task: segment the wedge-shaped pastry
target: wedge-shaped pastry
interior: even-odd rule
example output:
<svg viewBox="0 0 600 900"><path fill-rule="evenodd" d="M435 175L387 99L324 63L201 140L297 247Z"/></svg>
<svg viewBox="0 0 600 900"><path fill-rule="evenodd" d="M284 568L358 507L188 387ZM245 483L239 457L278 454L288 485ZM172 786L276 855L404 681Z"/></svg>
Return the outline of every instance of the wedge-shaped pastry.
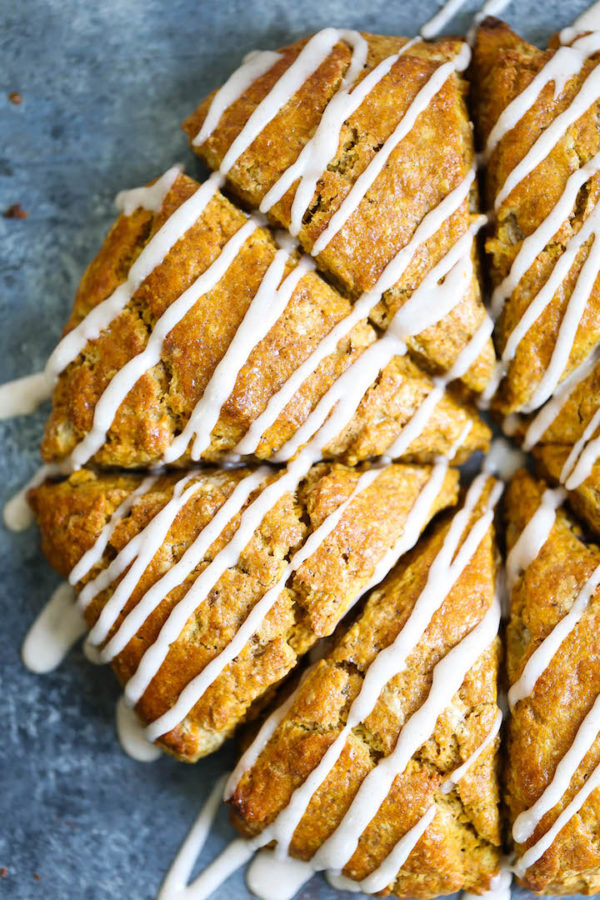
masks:
<svg viewBox="0 0 600 900"><path fill-rule="evenodd" d="M100 648L101 659L112 664L128 698L148 727L146 735L183 760L192 761L216 749L243 719L260 706L317 638L327 635L373 580L376 584L403 553L413 546L432 515L456 501L458 474L442 461L433 467L392 465L363 472L338 465L320 464L307 472L295 462L279 473L268 468L206 471L146 477L114 474L99 475L83 470L58 483L49 482L30 492L30 500L41 528L44 551L51 564L77 587L79 603L92 630L88 641Z"/></svg>
<svg viewBox="0 0 600 900"><path fill-rule="evenodd" d="M283 708L273 713L241 760L228 785L234 820L242 833L264 843L275 840L281 849L310 862L316 869L341 870L365 891L391 893L401 897L429 898L463 889L484 892L499 869L500 826L498 809L497 756L501 715L497 706L498 627L499 611L495 595L496 561L493 532L493 510L501 491L497 482L483 474L471 486L460 512L443 522L406 557L370 597L362 613L329 654L313 668Z"/></svg>
<svg viewBox="0 0 600 900"><path fill-rule="evenodd" d="M471 389L483 390L491 374L494 356L489 337L491 330L481 300L473 252L473 235L481 220L473 212L476 208L471 129L464 101L466 86L460 74L469 63L469 48L456 38L429 43L328 28L277 52L253 55L183 123L194 149L249 208L259 208L294 235L340 289L359 302L379 328L387 328L407 342L411 351L436 372L447 372L461 354L460 376Z"/></svg>
<svg viewBox="0 0 600 900"><path fill-rule="evenodd" d="M316 273L313 262L292 249L280 249L270 231L241 211L217 191L214 180L201 185L173 169L152 186L127 193L120 201L125 208L81 282L64 339L50 361L48 372L59 375L42 449L46 461L63 461L69 454L78 466L91 459L105 466L138 467L203 459L216 461L231 453L284 460L313 438L327 419L327 439L320 440L314 457L340 457L351 463L382 454L427 463L462 439L456 462L487 446L488 430L474 411L420 370L397 342L380 340L368 321Z"/></svg>
<svg viewBox="0 0 600 900"><path fill-rule="evenodd" d="M572 44L545 51L537 50L496 19L486 19L478 30L473 67L477 117L484 157L487 206L494 210L493 231L486 244L494 290L491 313L497 320L496 343L501 362L493 386L500 385L496 403L502 413L537 410L555 391L558 384L584 361L600 340L600 244L596 236L600 215L600 136L596 124L600 108L599 32L575 36L569 28L560 36Z"/></svg>
<svg viewBox="0 0 600 900"><path fill-rule="evenodd" d="M507 577L511 591L510 620L507 631L507 661L511 710L506 775L506 800L517 854L516 869L523 886L536 892L554 894L596 893L600 888L600 739L600 670L597 664L600 629L600 548L585 542L578 525L560 504L564 495L521 470L509 486L506 504L507 528Z"/></svg>

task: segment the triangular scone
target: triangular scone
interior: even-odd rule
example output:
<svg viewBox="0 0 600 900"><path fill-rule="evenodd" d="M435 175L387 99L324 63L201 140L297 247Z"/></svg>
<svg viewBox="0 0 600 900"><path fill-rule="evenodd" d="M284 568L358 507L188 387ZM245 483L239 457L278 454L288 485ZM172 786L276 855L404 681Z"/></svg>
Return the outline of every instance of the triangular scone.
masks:
<svg viewBox="0 0 600 900"><path fill-rule="evenodd" d="M279 250L271 231L253 222L208 182L203 185L178 174L157 210L138 208L118 219L82 280L63 342L73 359L59 377L41 452L46 461L62 460L76 449L78 465L90 458L101 465L133 468L200 458L217 462L231 451L270 460L281 448L285 459L314 434L342 396L354 401L320 454L354 462L385 453L405 460L427 462L449 450L463 436L456 460L460 463L474 450L487 448L489 433L473 408L445 392L421 412L420 421L402 433L434 389L434 382L407 356L398 355L387 345L376 344L376 330L363 318L352 317L352 305L317 274L311 261L294 251ZM98 329L93 317L117 300L117 304ZM80 344L70 351L68 341L79 336ZM146 276L138 286L138 269Z"/></svg>
<svg viewBox="0 0 600 900"><path fill-rule="evenodd" d="M244 835L275 839L295 856L311 861L315 868L342 870L366 892L381 891L403 897L429 898L463 889L484 893L499 867L501 837L498 805L497 756L501 715L497 707L498 637L499 611L495 591L497 564L492 521L499 486L484 474L471 487L462 511L441 523L395 569L369 599L359 618L301 683L282 718L275 712L240 762L230 783L233 820Z"/></svg>
<svg viewBox="0 0 600 900"><path fill-rule="evenodd" d="M436 264L445 258L446 272L463 253L444 294L424 290L415 304L421 315L430 305L444 310L437 322L407 337L408 347L434 371L447 371L485 320L471 241L466 233L475 222L476 195L472 169L474 158L471 128L464 100L467 84L460 76L468 61L468 49L457 39L412 43L406 48L406 39L338 31L328 54L317 54L332 28L280 50L266 71L253 79L233 76L225 89L207 98L183 125L196 151L212 169L220 169L232 190L251 208L262 208L276 222L297 235L305 251L314 255L320 268L353 299L374 288L390 262L398 258L402 267L374 300L371 316L379 327L387 327ZM481 341L462 380L472 389L482 391L490 376L494 359L491 341ZM293 81L294 91L286 90L286 79Z"/></svg>
<svg viewBox="0 0 600 900"><path fill-rule="evenodd" d="M499 316L495 336L503 377L495 404L502 413L536 410L552 395L559 383L585 359L600 339L600 282L598 278L598 240L594 240L600 195L600 136L596 124L600 108L597 64L600 45L596 34L579 37L570 48L541 51L517 37L505 23L487 18L478 30L473 66L476 118L485 160L485 191L487 207L494 210L493 230L486 243L493 285L492 313Z"/></svg>
<svg viewBox="0 0 600 900"><path fill-rule="evenodd" d="M574 519L559 504L561 498L525 471L518 472L508 489L506 505L509 589L511 586L510 621L507 630L507 663L512 714L510 719L506 776L506 800L517 852L516 866L523 888L549 894L595 894L600 888L600 768L599 710L600 672L597 661L600 650L600 547L586 543Z"/></svg>
<svg viewBox="0 0 600 900"><path fill-rule="evenodd" d="M595 534L600 536L600 464L594 463L586 477L573 488L566 491L570 505ZM565 467L572 453L572 447L560 445L549 444L534 448L533 453L537 463L537 467L542 475L550 480L552 484L557 485L564 482L568 483L568 479L565 475Z"/></svg>
<svg viewBox="0 0 600 900"><path fill-rule="evenodd" d="M181 759L192 761L215 750L273 689L318 638L328 634L372 580L379 581L401 553L413 546L433 514L456 501L458 474L440 462L435 468L393 465L367 472L322 462L302 477L294 469L210 470L143 479L137 475L74 473L67 481L43 484L28 495L42 531L44 552L53 567L76 584L94 644L102 648L144 723L151 723L148 736Z"/></svg>

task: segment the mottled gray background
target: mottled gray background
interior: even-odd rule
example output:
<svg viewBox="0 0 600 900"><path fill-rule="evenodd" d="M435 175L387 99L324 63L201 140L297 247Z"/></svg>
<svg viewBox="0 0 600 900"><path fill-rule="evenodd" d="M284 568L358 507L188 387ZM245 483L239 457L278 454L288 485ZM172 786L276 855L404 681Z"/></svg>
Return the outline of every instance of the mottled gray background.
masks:
<svg viewBox="0 0 600 900"><path fill-rule="evenodd" d="M436 10L439 0L98 0L3 0L0 9L0 211L17 202L29 213L25 220L0 218L0 382L40 369L57 340L82 271L97 250L114 214L112 197L119 189L145 183L177 160L185 161L188 171L199 173L178 125L204 95L219 84L251 48L274 48L329 24L386 33L411 34ZM90 666L77 649L55 673L39 678L22 668L18 651L26 630L58 581L43 562L35 529L16 536L0 529L0 865L9 871L0 881L0 895L15 900L88 900L153 898L171 859L217 775L232 762L233 747L192 767L164 758L150 766L134 762L121 753L112 724L118 690L109 671ZM0 499L3 503L39 465L37 448L47 409L30 418L0 424ZM504 15L529 38L541 43L585 8L585 0L516 0ZM224 814L203 858L209 860L231 835ZM333 892L317 877L299 894L302 899L331 897ZM240 874L219 891L217 897L248 897ZM477 2L468 2L452 29L466 28ZM9 91L20 91L24 101L17 107L7 100Z"/></svg>

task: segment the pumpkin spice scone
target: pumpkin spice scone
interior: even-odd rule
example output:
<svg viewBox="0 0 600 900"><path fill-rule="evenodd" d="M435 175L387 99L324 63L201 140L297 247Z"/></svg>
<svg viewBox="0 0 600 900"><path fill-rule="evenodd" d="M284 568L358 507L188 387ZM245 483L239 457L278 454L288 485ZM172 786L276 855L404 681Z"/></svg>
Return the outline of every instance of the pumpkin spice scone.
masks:
<svg viewBox="0 0 600 900"><path fill-rule="evenodd" d="M585 362L600 340L600 244L596 235L600 220L600 136L596 124L600 108L600 33L576 34L566 28L553 48L543 52L518 37L507 25L495 19L485 19L478 30L473 62L476 119L485 163L485 194L487 206L494 212L491 234L485 242L493 286L491 313L496 322L495 341L501 361L486 396L498 388L495 406L502 415L520 411L530 413L540 408L556 391L558 384Z"/></svg>
<svg viewBox="0 0 600 900"><path fill-rule="evenodd" d="M401 336L417 359L436 373L447 373L467 346L471 349L458 377L472 390L482 391L492 374L494 359L489 322L481 300L473 235L482 222L477 210L472 132L465 103L466 83L461 74L469 63L470 50L461 40L449 38L431 43L329 28L278 51L255 54L236 71L221 89L206 98L183 125L195 150L247 207L267 212L271 220L289 230L333 282L363 308L377 326Z"/></svg>
<svg viewBox="0 0 600 900"><path fill-rule="evenodd" d="M473 408L422 371L396 341L378 339L377 330L316 272L313 262L289 246L226 199L210 180L201 185L172 168L153 185L120 196L123 211L83 278L63 339L46 369L56 381L51 413L41 452L46 462L62 462L69 456L77 466L91 460L104 466L147 467L162 462L182 464L190 460L221 461L232 454L285 462L311 439L334 409L337 423L318 455L354 463L383 454L406 461L431 462L459 442L456 463L462 462L475 450L488 448L489 432Z"/></svg>
<svg viewBox="0 0 600 900"><path fill-rule="evenodd" d="M267 468L216 470L149 476L76 472L67 481L46 483L30 492L29 499L41 528L44 552L51 564L77 588L79 604L91 629L88 642L99 648L101 661L110 662L143 723L149 738L183 760L192 761L215 750L245 718L253 714L317 639L331 633L340 619L372 583L377 583L403 553L413 547L432 515L456 501L458 473L442 461L433 467L390 465L365 471L322 462L306 472L294 462L282 472Z"/></svg>
<svg viewBox="0 0 600 900"><path fill-rule="evenodd" d="M274 841L281 851L310 862L311 868L341 872L361 890L405 897L429 898L463 889L483 894L499 871L501 844L497 763L501 715L497 703L499 605L495 593L497 562L492 521L501 486L484 473L472 483L459 513L437 524L432 533L404 558L370 597L361 615L339 640L333 650L312 668L281 711L275 710L240 761L227 787L235 825L258 846Z"/></svg>
<svg viewBox="0 0 600 900"><path fill-rule="evenodd" d="M515 869L522 886L541 894L594 894L600 890L600 703L600 670L597 664L600 629L600 547L586 541L578 524L562 505L564 491L552 490L523 470L516 474L508 490L506 502L507 578L510 595L510 619L507 629L507 664L511 713L508 732L506 779L506 801L516 853Z"/></svg>

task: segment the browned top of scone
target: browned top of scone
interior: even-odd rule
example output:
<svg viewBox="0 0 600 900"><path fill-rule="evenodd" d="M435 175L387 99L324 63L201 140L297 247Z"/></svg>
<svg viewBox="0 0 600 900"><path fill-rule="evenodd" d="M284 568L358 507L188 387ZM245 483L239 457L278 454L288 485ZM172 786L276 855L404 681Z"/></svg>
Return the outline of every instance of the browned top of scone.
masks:
<svg viewBox="0 0 600 900"><path fill-rule="evenodd" d="M496 685L499 642L482 649L480 658L468 673L458 694L438 719L434 732L415 754L404 772L395 779L389 795L367 828L343 872L358 881L377 868L398 841L435 801L437 815L387 891L399 896L427 898L465 888L483 892L498 868L500 835L496 757L498 741L490 745L451 793L441 794L443 780L473 753L488 735L497 714ZM231 800L234 822L246 836L260 833L289 802L291 794L306 779L344 727L351 703L360 691L366 671L381 650L392 643L405 624L427 580L429 570L448 532L448 518L400 563L368 601L361 615L324 659L319 662L300 687L293 705L252 767L243 774ZM308 860L340 823L365 776L393 749L403 724L428 698L434 665L478 623L493 602L496 560L492 530L490 528L408 659L405 670L388 682L367 721L353 729L337 763L314 795L293 836L290 849L294 855ZM481 502L475 509L470 524L482 514Z"/></svg>
<svg viewBox="0 0 600 900"><path fill-rule="evenodd" d="M214 289L203 295L164 340L160 362L141 376L120 406L106 440L93 459L104 466L141 467L157 463L185 425L232 340L278 248L267 228L257 228ZM89 431L100 396L120 369L144 348L159 317L215 260L225 244L247 220L246 215L217 192L202 215L138 289L122 313L69 366L58 381L42 447L43 456L47 461L65 458ZM233 449L279 389L337 323L349 314L352 305L312 270L301 278L283 314L248 356L223 407L202 458L215 461ZM383 454L433 388L433 382L411 359L396 357L386 366L364 398L345 431L324 454L356 461ZM199 188L197 182L180 175L157 214L142 209L118 219L83 278L66 331L71 330L125 279L132 263L171 214ZM377 337L375 330L365 321L359 322L304 382L274 423L261 437L256 456L269 459L296 431L329 387ZM457 460L461 463L473 450L486 448L489 434L473 408L447 395L438 405L418 440L403 455L405 459L423 462L448 450L469 421L473 425ZM297 264L299 254L292 254L286 274ZM181 461L188 460L193 440Z"/></svg>
<svg viewBox="0 0 600 900"><path fill-rule="evenodd" d="M492 234L486 242L492 280L497 286L508 273L525 239L535 231L563 194L568 177L592 158L600 148L600 137L596 124L600 106L597 101L568 128L543 161L513 189L497 211ZM486 19L479 29L474 50L473 79L478 124L482 147L502 112L512 100L524 91L555 51L540 51L514 34L508 26L494 19ZM528 402L548 367L565 310L591 245L588 240L579 251L566 277L548 305L523 338L509 367L497 401L498 408L505 414L518 409ZM556 98L554 81L547 83L531 107L504 137L492 153L485 170L487 206L491 208L506 179L544 131L567 108L598 61L597 54L584 63L580 72L566 82ZM581 228L600 198L600 176L596 173L584 185L569 216L535 260L510 296L496 329L497 350L501 354L509 336L532 301L546 282L569 241ZM600 284L596 281L579 324L564 376L582 362L600 338Z"/></svg>
<svg viewBox="0 0 600 900"><path fill-rule="evenodd" d="M161 739L162 745L178 757L192 761L214 750L294 666L297 660L317 638L328 634L371 578L378 561L399 538L417 496L431 475L431 468L395 465L384 468L371 485L355 496L334 529L307 560L293 573L258 632L209 688L184 721ZM257 601L278 581L292 555L331 512L350 496L361 474L359 470L323 463L313 468L295 491L286 492L265 516L235 564L224 573L188 621L136 708L143 721L151 722L173 706L182 690L230 641ZM81 470L62 483L47 483L29 493L42 533L43 549L51 565L66 576L87 549L91 547L117 507L141 483L138 475L99 474ZM160 577L177 563L248 470L203 470L195 477L199 487L176 517L156 555L145 570L108 637L113 635L125 616ZM134 673L144 651L156 638L170 611L237 530L240 515L234 517L182 585L169 592L112 664L122 684ZM130 514L117 523L100 565L94 568L84 582L98 574L132 538L142 530L171 497L178 475L161 476L149 492L137 499ZM457 473L450 470L428 515L456 501ZM85 611L89 625L94 624L119 581L96 596Z"/></svg>
<svg viewBox="0 0 600 900"><path fill-rule="evenodd" d="M452 73L394 151L353 215L318 256L317 265L353 298L373 287L387 264L410 240L420 222L465 178L473 162L472 135L464 100L466 81ZM463 45L458 39L447 38L434 43L419 42L400 56L359 107L343 124L337 152L319 179L299 233L299 241L308 253L360 176L394 130L415 97L440 65L455 58ZM227 173L228 185L248 206L257 208L268 191L296 159L304 145L314 133L325 108L339 88L352 56L349 46L341 42L264 129ZM470 225L476 201L474 192L417 252L395 287L387 292L371 316L378 325L385 326L426 275ZM485 316L475 275L462 300L442 321L409 341L411 349L437 370L447 370ZM308 38L281 49L279 58L269 71L259 78L223 114L212 135L194 150L215 170L255 108L295 60ZM407 39L364 34L370 50L362 78L384 59L398 52ZM490 342L463 380L473 389L482 390L490 376L494 353ZM288 228L297 182L270 210L271 219ZM183 126L192 141L199 132L213 96L206 98Z"/></svg>
<svg viewBox="0 0 600 900"><path fill-rule="evenodd" d="M511 821L536 801L553 778L558 764L572 744L579 726L600 692L600 669L597 664L600 647L600 606L597 590L580 621L563 641L529 697L518 702L510 719L506 776L506 801ZM547 540L536 557L516 583L512 592L509 624L507 630L507 666L510 685L520 676L529 657L570 609L579 592L600 562L600 548L585 542L580 529L564 508L559 508L554 525ZM600 792L596 790L560 832L553 844L527 872L520 883L532 891L553 894L596 893L600 888L600 842L597 825L600 814ZM507 547L509 551L538 507L546 485L522 470L513 479L506 497ZM596 740L577 770L562 800L544 817L527 843L518 847L519 854L538 840L550 827L600 761L600 738Z"/></svg>

